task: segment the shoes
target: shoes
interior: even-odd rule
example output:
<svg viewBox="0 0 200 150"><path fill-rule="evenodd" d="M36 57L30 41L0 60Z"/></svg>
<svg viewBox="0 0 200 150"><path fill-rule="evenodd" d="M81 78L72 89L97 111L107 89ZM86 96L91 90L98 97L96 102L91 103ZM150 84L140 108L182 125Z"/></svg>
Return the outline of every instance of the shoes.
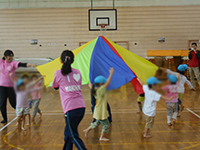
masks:
<svg viewBox="0 0 200 150"><path fill-rule="evenodd" d="M2 120L1 123L7 123L7 120Z"/></svg>

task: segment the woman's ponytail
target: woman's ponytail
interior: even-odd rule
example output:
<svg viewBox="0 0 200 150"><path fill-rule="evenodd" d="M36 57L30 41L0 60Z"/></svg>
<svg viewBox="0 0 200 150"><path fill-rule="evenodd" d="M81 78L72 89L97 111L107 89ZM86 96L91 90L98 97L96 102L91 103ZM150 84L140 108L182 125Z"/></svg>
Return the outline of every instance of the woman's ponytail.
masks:
<svg viewBox="0 0 200 150"><path fill-rule="evenodd" d="M61 59L63 63L63 65L61 71L61 72L63 75L67 75L71 72L72 72L71 64L73 63L74 59L74 55L72 51L66 50L64 51L63 51L61 55Z"/></svg>

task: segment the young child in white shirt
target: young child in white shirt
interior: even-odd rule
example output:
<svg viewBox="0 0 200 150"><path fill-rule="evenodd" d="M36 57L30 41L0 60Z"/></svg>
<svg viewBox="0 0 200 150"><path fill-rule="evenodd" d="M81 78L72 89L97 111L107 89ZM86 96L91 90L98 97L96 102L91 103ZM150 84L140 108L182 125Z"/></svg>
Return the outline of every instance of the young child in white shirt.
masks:
<svg viewBox="0 0 200 150"><path fill-rule="evenodd" d="M159 90L159 85L157 84L162 83L155 77L151 77L147 80L147 84L149 85L145 85L138 77L138 80L143 87L143 88L145 95L145 99L143 108L143 112L145 115L146 119L146 123L144 131L144 133L143 137L146 138L151 138L152 136L149 132L152 127L153 129L155 114L156 116L156 109L157 103L160 99L161 98L165 100L170 100L174 97L167 98L169 97L162 96L161 94L157 93L158 88Z"/></svg>

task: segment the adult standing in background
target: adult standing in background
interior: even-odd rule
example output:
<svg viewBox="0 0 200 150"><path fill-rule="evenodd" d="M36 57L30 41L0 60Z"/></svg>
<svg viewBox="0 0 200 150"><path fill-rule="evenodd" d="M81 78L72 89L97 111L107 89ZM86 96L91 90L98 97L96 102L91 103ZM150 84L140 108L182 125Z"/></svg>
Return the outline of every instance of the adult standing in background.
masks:
<svg viewBox="0 0 200 150"><path fill-rule="evenodd" d="M14 53L10 50L6 50L2 59L0 59L0 107L3 119L1 122L2 123L6 123L7 121L7 100L8 98L11 105L15 110L16 106L16 97L14 89L14 84L9 74L11 73L13 74L13 78L15 78L15 70L19 67L36 67L36 65L26 63L22 63L14 61L13 62Z"/></svg>
<svg viewBox="0 0 200 150"><path fill-rule="evenodd" d="M188 49L190 50L189 54L188 58L189 56L189 67L190 79L192 84L195 89L196 87L196 86L194 78L194 73L196 77L199 85L200 87L200 80L199 67L200 51L198 50L197 49L197 45L196 43L192 43L192 48Z"/></svg>

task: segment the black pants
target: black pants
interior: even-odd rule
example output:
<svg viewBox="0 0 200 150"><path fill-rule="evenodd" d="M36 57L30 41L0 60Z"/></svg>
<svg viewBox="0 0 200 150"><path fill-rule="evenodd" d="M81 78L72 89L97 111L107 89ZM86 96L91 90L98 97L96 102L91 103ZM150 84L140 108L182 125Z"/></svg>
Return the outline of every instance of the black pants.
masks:
<svg viewBox="0 0 200 150"><path fill-rule="evenodd" d="M73 144L75 145L78 150L87 150L83 142L80 138L78 132L78 126L81 121L83 117L85 112L85 108L80 108L76 109L69 111L65 114L66 128L65 126L64 137L65 135L64 139L65 143L63 149L64 150L72 150L73 148Z"/></svg>
<svg viewBox="0 0 200 150"><path fill-rule="evenodd" d="M13 87L6 87L0 86L0 107L3 119L7 121L7 100L9 97L9 101L11 105L15 110L16 106L16 95Z"/></svg>

